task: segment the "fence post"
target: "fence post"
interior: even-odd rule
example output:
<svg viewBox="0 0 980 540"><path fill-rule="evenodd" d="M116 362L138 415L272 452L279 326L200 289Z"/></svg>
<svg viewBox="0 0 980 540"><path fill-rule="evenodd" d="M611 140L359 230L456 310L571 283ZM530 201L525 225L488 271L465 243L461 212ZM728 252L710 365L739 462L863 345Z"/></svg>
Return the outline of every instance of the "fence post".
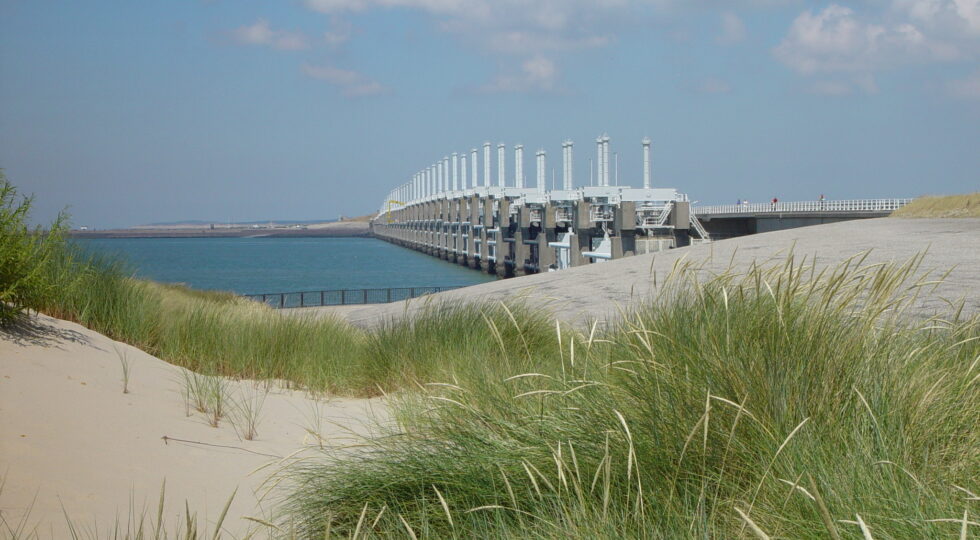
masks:
<svg viewBox="0 0 980 540"><path fill-rule="evenodd" d="M341 289L343 290L339 291L341 292L341 305L345 305L346 303L346 290Z"/></svg>
<svg viewBox="0 0 980 540"><path fill-rule="evenodd" d="M305 307L305 294L302 292L300 292L300 307Z"/></svg>
<svg viewBox="0 0 980 540"><path fill-rule="evenodd" d="M280 293L280 298L279 307L282 308L284 307L285 303L285 293Z"/></svg>
<svg viewBox="0 0 980 540"><path fill-rule="evenodd" d="M387 290L387 303L391 303L392 301L392 290L393 289L389 288Z"/></svg>
<svg viewBox="0 0 980 540"><path fill-rule="evenodd" d="M368 291L367 289L363 289L363 304L367 304Z"/></svg>
<svg viewBox="0 0 980 540"><path fill-rule="evenodd" d="M320 306L324 306L324 292L322 289L320 292Z"/></svg>

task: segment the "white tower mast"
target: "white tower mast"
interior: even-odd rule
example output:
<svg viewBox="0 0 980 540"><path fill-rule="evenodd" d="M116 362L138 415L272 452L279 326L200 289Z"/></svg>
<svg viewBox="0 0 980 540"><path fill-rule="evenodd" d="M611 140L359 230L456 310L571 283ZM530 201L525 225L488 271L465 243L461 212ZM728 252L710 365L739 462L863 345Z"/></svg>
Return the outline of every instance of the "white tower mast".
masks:
<svg viewBox="0 0 980 540"><path fill-rule="evenodd" d="M505 170L505 147L504 143L499 143L497 148L498 160L498 187L506 187Z"/></svg>
<svg viewBox="0 0 980 540"><path fill-rule="evenodd" d="M452 171L451 175L452 181L452 191L458 191L459 187L459 166L458 153L454 152L450 155L452 155Z"/></svg>
<svg viewBox="0 0 980 540"><path fill-rule="evenodd" d="M443 191L448 192L451 186L449 177L450 173L450 163L449 156L444 156L442 161L443 179Z"/></svg>
<svg viewBox="0 0 980 540"><path fill-rule="evenodd" d="M518 188L524 188L523 165L523 145L519 144L514 146L515 152L515 180L514 185Z"/></svg>
<svg viewBox="0 0 980 540"><path fill-rule="evenodd" d="M651 188L651 146L652 140L648 137L644 137L642 141L643 153L643 186L646 190Z"/></svg>
<svg viewBox="0 0 980 540"><path fill-rule="evenodd" d="M484 157L483 155L484 163L483 186L488 188L491 184L491 143L486 141L483 145L483 149Z"/></svg>
<svg viewBox="0 0 980 540"><path fill-rule="evenodd" d="M563 190L573 190L573 173L572 169L573 159L573 141L567 140L563 145Z"/></svg>
<svg viewBox="0 0 980 540"><path fill-rule="evenodd" d="M471 151L471 183L473 188L477 188L479 186L478 177L478 152L476 148L472 148Z"/></svg>
<svg viewBox="0 0 980 540"><path fill-rule="evenodd" d="M542 149L536 152L537 164L537 188L539 192L544 193L546 190L546 152Z"/></svg>
<svg viewBox="0 0 980 540"><path fill-rule="evenodd" d="M445 172L443 164L441 160L436 163L436 167L438 178L438 191L442 194L445 190Z"/></svg>
<svg viewBox="0 0 980 540"><path fill-rule="evenodd" d="M608 187L610 184L610 171L609 148L609 144L610 140L609 136L604 134L602 138L603 140L603 185Z"/></svg>
<svg viewBox="0 0 980 540"><path fill-rule="evenodd" d="M598 136L596 140L596 155L596 184L599 186L603 186L603 143L602 136Z"/></svg>

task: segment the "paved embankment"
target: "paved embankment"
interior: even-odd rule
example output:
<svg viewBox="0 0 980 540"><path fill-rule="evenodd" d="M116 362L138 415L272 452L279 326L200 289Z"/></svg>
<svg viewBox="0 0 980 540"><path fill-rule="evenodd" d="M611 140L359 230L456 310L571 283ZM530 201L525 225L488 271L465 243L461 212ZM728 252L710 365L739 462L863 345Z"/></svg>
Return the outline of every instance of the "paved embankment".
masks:
<svg viewBox="0 0 980 540"><path fill-rule="evenodd" d="M426 300L403 301L390 304L296 309L286 311L291 314L337 315L359 326L368 327L415 312L429 302L493 301L524 297L556 314L560 320L578 323L591 318L605 319L616 316L623 308L656 294L658 286L681 259L704 263L702 271L709 275L723 272L730 267L736 272L745 271L753 263L783 262L789 253L815 261L818 267L837 264L854 255L869 251L865 264L905 261L919 253L927 252L919 271L933 270L939 275L953 269L936 291L919 299L913 311L919 315L931 315L948 307L946 300L965 299L964 314L980 313L980 219L913 219L879 218L820 225L742 237L614 261L483 284L429 296Z"/></svg>

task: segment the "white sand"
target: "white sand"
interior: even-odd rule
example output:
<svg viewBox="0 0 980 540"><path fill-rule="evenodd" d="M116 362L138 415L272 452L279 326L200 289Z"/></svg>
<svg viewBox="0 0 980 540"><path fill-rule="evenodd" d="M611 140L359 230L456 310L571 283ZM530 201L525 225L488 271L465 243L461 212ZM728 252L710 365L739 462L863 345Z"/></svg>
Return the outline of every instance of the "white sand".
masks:
<svg viewBox="0 0 980 540"><path fill-rule="evenodd" d="M9 525L15 528L34 500L27 522L44 538L66 537L63 505L76 525L90 531L111 529L117 516L124 525L129 519L131 503L155 520L159 491L165 478L167 490L166 522L172 531L183 514L185 499L201 527L210 530L232 492L239 489L225 522L226 536L241 537L252 524L241 516L267 517L271 501L260 502L257 491L274 467L250 474L264 465L277 462L276 458L319 443L307 430L314 429L317 414L322 418L319 431L328 446L342 446L356 442L359 434L367 434L373 418L385 415L382 400L311 399L302 393L273 389L266 396L255 441L242 440L228 419L213 429L199 411L185 412L182 369L75 324L40 315L33 332L0 333L0 477L6 476L0 497L0 512ZM131 362L130 393L122 393L122 367L114 346L127 354ZM229 382L232 397L265 393L254 382ZM162 440L163 436L234 448L229 448Z"/></svg>

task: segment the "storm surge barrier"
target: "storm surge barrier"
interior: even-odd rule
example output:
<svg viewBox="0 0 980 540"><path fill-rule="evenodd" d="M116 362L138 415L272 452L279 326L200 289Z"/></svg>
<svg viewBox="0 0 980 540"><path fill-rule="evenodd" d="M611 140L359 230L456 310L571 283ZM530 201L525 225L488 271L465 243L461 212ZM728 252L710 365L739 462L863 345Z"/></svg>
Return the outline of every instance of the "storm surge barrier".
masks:
<svg viewBox="0 0 980 540"><path fill-rule="evenodd" d="M525 176L524 144L513 145L513 158L509 167L505 143L496 144L496 160L492 142L447 155L415 173L388 193L370 224L372 232L377 238L503 278L560 270L745 235L855 219L882 218L908 203L909 199L826 200L781 202L774 198L769 202L752 204L739 200L738 205L700 206L675 188L654 186L651 139L643 138L638 146L641 159L627 160L621 176L619 154L610 150L610 137L604 133L595 139L595 152L589 158L588 184L584 175L574 176L573 140L562 141L559 169L548 168L545 149L536 150L534 172Z"/></svg>
<svg viewBox="0 0 980 540"><path fill-rule="evenodd" d="M418 287L359 289L343 289L255 294L242 295L246 298L264 303L275 308L290 308L387 303L419 297L439 292L461 288L463 286L424 286Z"/></svg>
<svg viewBox="0 0 980 540"><path fill-rule="evenodd" d="M709 235L693 213L687 195L669 187L653 187L650 138L639 140L643 160L620 180L619 154L610 150L610 137L604 134L595 139L596 151L589 165L588 185L576 184L574 173L573 141L565 140L561 145L560 182L557 170L548 168L545 149L536 150L534 173L525 177L524 144L514 145L512 166L507 166L507 146L499 142L493 160L493 146L488 140L481 147L446 155L388 192L371 224L373 234L378 238L503 278L557 270L710 241ZM642 179L642 187L630 187L630 183Z"/></svg>

